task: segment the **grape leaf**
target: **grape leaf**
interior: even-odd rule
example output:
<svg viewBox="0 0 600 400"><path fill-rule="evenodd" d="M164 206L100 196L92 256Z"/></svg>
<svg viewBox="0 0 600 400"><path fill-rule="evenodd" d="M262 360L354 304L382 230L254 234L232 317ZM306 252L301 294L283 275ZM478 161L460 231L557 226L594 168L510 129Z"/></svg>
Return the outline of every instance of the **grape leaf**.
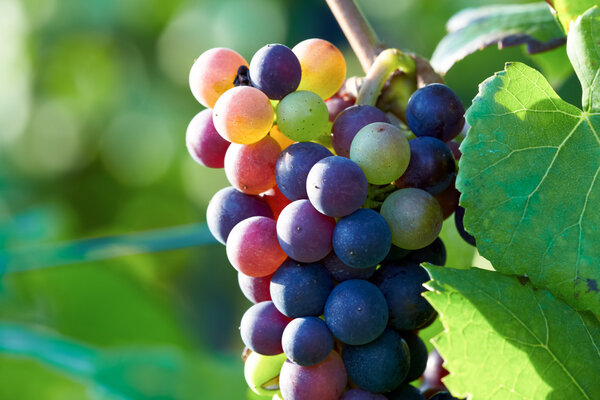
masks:
<svg viewBox="0 0 600 400"><path fill-rule="evenodd" d="M462 192L461 203L466 210L465 228L476 237L479 250L493 265L497 271L510 274L527 275L536 287L547 288L577 310L590 310L600 316L600 297L598 286L600 279L600 215L597 211L600 205L600 114L593 111L598 109L598 79L588 82L587 77L598 76L598 61L600 57L600 44L587 41L568 53L579 77L584 76L584 98L589 104L584 112L560 99L540 73L522 64L508 62L506 68L480 85L480 92L467 112L466 117L471 129L461 147L462 153L456 187ZM599 26L600 12L594 7L572 26L567 46L572 49L574 40L588 36L593 25Z"/></svg>
<svg viewBox="0 0 600 400"><path fill-rule="evenodd" d="M470 400L557 399L600 399L598 376L600 369L600 322L589 312L578 313L547 291L534 289L529 282L490 271L477 269L459 270L428 265L427 269L433 280L425 284L433 291L423 294L439 313L445 329L444 333L434 339L434 345L446 361L444 365L451 373L443 380L455 396L464 397L471 394Z"/></svg>
<svg viewBox="0 0 600 400"><path fill-rule="evenodd" d="M600 3L596 0L551 0L550 3L556 12L559 20L567 32L569 30L569 26L576 18L594 5L600 5Z"/></svg>
<svg viewBox="0 0 600 400"><path fill-rule="evenodd" d="M500 48L505 47L526 44L528 53L533 54L549 50L564 44L565 39L563 31L552 14L547 4L542 2L522 5L497 5L466 9L454 15L447 23L448 35L441 40L434 52L431 59L431 64L438 73L446 73L458 61L475 52L496 43Z"/></svg>

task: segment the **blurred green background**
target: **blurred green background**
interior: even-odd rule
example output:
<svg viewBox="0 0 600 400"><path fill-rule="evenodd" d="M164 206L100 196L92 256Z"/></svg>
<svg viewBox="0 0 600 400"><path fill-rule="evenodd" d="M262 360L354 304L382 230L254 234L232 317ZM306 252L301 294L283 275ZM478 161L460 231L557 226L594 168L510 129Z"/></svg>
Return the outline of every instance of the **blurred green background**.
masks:
<svg viewBox="0 0 600 400"><path fill-rule="evenodd" d="M200 167L188 155L183 141L188 122L201 108L187 88L188 72L195 58L211 47L231 47L250 60L253 53L267 43L283 43L291 47L305 38L320 37L334 42L347 55L348 77L362 72L323 0L0 0L0 249L35 255L40 244L51 245L65 241L203 223L208 201L217 190L228 185L223 172ZM3 267L21 262L0 255L0 399L241 399L245 397L238 323L249 303L238 290L236 274L220 245L213 244L182 249L2 274ZM482 0L362 0L358 2L386 45L414 51L428 57L445 33L445 21L462 8L489 3ZM544 70L566 100L579 104L579 85L559 61L565 60L564 47L549 54L532 58L524 55L522 49L487 49L459 63L446 78L468 106L481 81L503 67L505 61L523 61ZM472 250L459 244L451 227L444 227L451 264L467 267L473 257ZM157 234L168 248L173 232L166 230Z"/></svg>

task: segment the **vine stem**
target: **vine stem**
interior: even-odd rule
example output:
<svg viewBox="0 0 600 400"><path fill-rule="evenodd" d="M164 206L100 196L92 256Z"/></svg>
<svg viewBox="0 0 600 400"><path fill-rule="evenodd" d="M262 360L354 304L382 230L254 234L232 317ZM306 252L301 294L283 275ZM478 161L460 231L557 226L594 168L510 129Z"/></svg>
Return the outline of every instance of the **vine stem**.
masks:
<svg viewBox="0 0 600 400"><path fill-rule="evenodd" d="M369 71L373 62L378 54L384 47L378 38L375 32L358 7L354 0L325 0L339 24L366 74Z"/></svg>

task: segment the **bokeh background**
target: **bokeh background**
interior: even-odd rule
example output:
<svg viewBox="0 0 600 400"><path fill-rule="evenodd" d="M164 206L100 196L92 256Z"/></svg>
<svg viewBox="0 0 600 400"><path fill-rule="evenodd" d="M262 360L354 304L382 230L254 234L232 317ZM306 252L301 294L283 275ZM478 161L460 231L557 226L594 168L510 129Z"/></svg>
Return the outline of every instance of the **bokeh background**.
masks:
<svg viewBox="0 0 600 400"><path fill-rule="evenodd" d="M79 263L64 259L64 265L43 268L41 245L50 248L66 241L155 230L156 248L177 246L178 236L169 228L204 222L207 203L217 190L228 185L223 172L200 167L188 156L183 139L188 122L201 108L187 88L188 72L195 58L210 47L231 47L250 60L254 52L267 43L283 43L290 47L307 38L320 37L331 41L346 53L349 76L361 74L360 67L323 0L0 0L0 261L0 400L91 399L242 399L246 397L238 323L249 303L237 289L236 273L227 261L224 246L214 244ZM444 23L459 9L490 3L483 0L359 0L359 4L385 43L429 57L445 32ZM468 107L481 81L502 68L505 61L522 61L542 69L565 99L579 105L580 90L567 65L564 47L544 56L528 57L521 48L504 49L489 48L460 62L446 78ZM458 241L451 225L443 228L451 266L465 267L473 262L473 250ZM33 257L32 270L17 272L25 254ZM187 237L202 233L193 224Z"/></svg>

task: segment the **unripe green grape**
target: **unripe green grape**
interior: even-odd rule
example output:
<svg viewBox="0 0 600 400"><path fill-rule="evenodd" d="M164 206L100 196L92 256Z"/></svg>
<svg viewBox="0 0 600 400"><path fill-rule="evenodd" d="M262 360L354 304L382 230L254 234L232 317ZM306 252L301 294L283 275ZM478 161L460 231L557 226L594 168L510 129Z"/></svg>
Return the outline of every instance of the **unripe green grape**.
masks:
<svg viewBox="0 0 600 400"><path fill-rule="evenodd" d="M392 232L392 243L395 245L404 249L413 250L422 248L432 243L437 237L441 231L443 220L442 212L439 204L436 199L424 190L413 188L407 188L396 191L386 198L381 208L380 213L388 223Z"/></svg>
<svg viewBox="0 0 600 400"><path fill-rule="evenodd" d="M279 393L278 379L282 365L287 358L284 353L272 356L266 356L252 351L245 362L244 371L245 378L248 385L253 392L262 396L267 396Z"/></svg>
<svg viewBox="0 0 600 400"><path fill-rule="evenodd" d="M298 141L308 141L316 139L320 136L329 133L329 116L327 107L325 103L317 94L307 91L298 91L289 94L279 103L277 111L277 123L280 130L284 135L293 140Z"/></svg>
<svg viewBox="0 0 600 400"><path fill-rule="evenodd" d="M393 125L382 122L376 122L365 126L357 133L352 142L350 150L350 159L360 166L366 176L369 183L380 185L389 183L399 178L404 172L408 166L410 158L410 149L407 138L400 129Z"/></svg>

